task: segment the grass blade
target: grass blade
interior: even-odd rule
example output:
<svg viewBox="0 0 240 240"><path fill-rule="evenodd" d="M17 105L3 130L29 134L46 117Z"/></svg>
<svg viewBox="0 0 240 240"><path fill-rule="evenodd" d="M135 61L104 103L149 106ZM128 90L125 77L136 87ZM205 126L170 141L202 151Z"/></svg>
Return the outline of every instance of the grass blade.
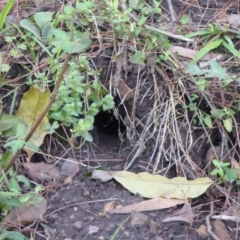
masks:
<svg viewBox="0 0 240 240"><path fill-rule="evenodd" d="M114 240L121 228L126 221L128 221L129 217L125 220L124 220L114 232L111 236L109 240Z"/></svg>
<svg viewBox="0 0 240 240"><path fill-rule="evenodd" d="M240 52L234 48L234 47L227 43L228 42L223 41L222 43L224 47L228 49L230 53L231 53L235 56L239 58L240 58Z"/></svg>
<svg viewBox="0 0 240 240"><path fill-rule="evenodd" d="M0 14L0 28L1 30L8 14L12 7L14 3L14 0L8 0L7 4L5 6Z"/></svg>
<svg viewBox="0 0 240 240"><path fill-rule="evenodd" d="M222 40L218 40L214 41L210 43L205 46L198 52L196 56L193 60L195 63L197 62L209 52L214 49L218 47L222 42Z"/></svg>

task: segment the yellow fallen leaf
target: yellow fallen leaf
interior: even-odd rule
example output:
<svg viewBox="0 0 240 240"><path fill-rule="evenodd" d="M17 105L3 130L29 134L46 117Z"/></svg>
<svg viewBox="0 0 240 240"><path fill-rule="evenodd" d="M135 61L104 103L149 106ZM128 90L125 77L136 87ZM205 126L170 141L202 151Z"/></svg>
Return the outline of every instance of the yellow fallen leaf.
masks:
<svg viewBox="0 0 240 240"><path fill-rule="evenodd" d="M150 198L157 198L161 197L168 198L184 199L189 198L195 198L199 196L205 192L212 184L212 180L206 177L193 180L188 180L182 177L178 177L171 179L169 179L160 175L153 175L145 172L137 174L131 172L123 171L110 171L110 173L116 181L120 183L131 192L135 194L138 194L143 197Z"/></svg>
<svg viewBox="0 0 240 240"><path fill-rule="evenodd" d="M50 99L50 93L49 89L45 90L41 90L34 87L31 87L29 91L24 94L22 99L21 100L20 106L16 114L16 116L22 119L28 124L29 128L28 132L26 132L26 136L39 117L43 110L46 106ZM35 146L39 147L43 143L43 139L47 133L47 131L43 129L48 122L48 118L45 116L36 130L29 142L33 143ZM35 151L33 149L27 148L25 145L24 150L28 153L28 157L29 162L31 158Z"/></svg>

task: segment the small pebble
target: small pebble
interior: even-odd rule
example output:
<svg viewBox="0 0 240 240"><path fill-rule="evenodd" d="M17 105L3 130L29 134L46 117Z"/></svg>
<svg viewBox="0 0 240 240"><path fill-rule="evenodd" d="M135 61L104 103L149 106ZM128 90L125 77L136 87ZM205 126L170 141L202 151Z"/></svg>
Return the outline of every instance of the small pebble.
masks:
<svg viewBox="0 0 240 240"><path fill-rule="evenodd" d="M91 225L90 224L88 231L89 236L91 234L97 233L99 231L99 227Z"/></svg>
<svg viewBox="0 0 240 240"><path fill-rule="evenodd" d="M82 222L81 221L77 221L74 223L74 227L80 230L82 227Z"/></svg>

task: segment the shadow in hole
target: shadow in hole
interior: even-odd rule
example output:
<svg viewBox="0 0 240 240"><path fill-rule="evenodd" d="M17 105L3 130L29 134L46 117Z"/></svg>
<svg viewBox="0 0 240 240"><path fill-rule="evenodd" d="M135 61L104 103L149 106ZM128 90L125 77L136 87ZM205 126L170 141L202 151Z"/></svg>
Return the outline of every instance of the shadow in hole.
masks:
<svg viewBox="0 0 240 240"><path fill-rule="evenodd" d="M107 111L98 113L95 117L95 122L94 124L99 135L103 134L111 136L117 136L118 138L118 129L120 128L121 133L124 133L126 130L126 128L122 121L117 120L113 113L112 109L111 111Z"/></svg>

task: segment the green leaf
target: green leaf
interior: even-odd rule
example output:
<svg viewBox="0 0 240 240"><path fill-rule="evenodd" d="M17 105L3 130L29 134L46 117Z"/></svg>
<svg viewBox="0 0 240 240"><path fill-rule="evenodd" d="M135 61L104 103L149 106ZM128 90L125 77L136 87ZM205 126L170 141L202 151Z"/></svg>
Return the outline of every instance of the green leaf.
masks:
<svg viewBox="0 0 240 240"><path fill-rule="evenodd" d="M52 32L53 28L52 23L47 23L42 30L42 41L45 42L50 39Z"/></svg>
<svg viewBox="0 0 240 240"><path fill-rule="evenodd" d="M54 29L53 28L52 33L56 38L56 42L57 40L61 41L60 40L62 41L67 40L65 41L70 41L70 35L65 31L58 29Z"/></svg>
<svg viewBox="0 0 240 240"><path fill-rule="evenodd" d="M236 184L239 185L240 185L240 180L236 180Z"/></svg>
<svg viewBox="0 0 240 240"><path fill-rule="evenodd" d="M14 192L16 192L21 193L21 189L18 183L15 179L15 178L12 177L10 180L8 187L9 191Z"/></svg>
<svg viewBox="0 0 240 240"><path fill-rule="evenodd" d="M219 160L215 159L213 159L212 162L214 166L219 166L221 164Z"/></svg>
<svg viewBox="0 0 240 240"><path fill-rule="evenodd" d="M141 26L146 22L147 18L146 16L142 16L138 21L137 23L139 27L140 26Z"/></svg>
<svg viewBox="0 0 240 240"><path fill-rule="evenodd" d="M221 167L218 171L218 173L222 178L224 175L224 171Z"/></svg>
<svg viewBox="0 0 240 240"><path fill-rule="evenodd" d="M31 38L40 45L43 50L47 53L48 53L49 56L53 57L53 56L46 46L40 41L42 40L40 40L34 36L31 37Z"/></svg>
<svg viewBox="0 0 240 240"><path fill-rule="evenodd" d="M224 47L226 47L229 51L231 53L235 56L239 58L240 58L240 52L235 48L226 42L224 40L222 43Z"/></svg>
<svg viewBox="0 0 240 240"><path fill-rule="evenodd" d="M8 150L6 151L5 152L0 159L0 167L4 169L7 167L11 160L12 156L12 155L11 151Z"/></svg>
<svg viewBox="0 0 240 240"><path fill-rule="evenodd" d="M225 128L228 132L232 132L232 128L233 126L232 122L232 118L227 118L229 119L224 119L223 122Z"/></svg>
<svg viewBox="0 0 240 240"><path fill-rule="evenodd" d="M13 123L6 121L0 120L0 132L3 132L8 130L12 128L14 125Z"/></svg>
<svg viewBox="0 0 240 240"><path fill-rule="evenodd" d="M9 142L8 142L3 146L7 148L8 147L10 147L12 151L13 156L15 153L16 155L16 152L24 146L25 142L24 140L16 139L18 140L13 140Z"/></svg>
<svg viewBox="0 0 240 240"><path fill-rule="evenodd" d="M209 30L202 30L204 31L193 32L185 35L185 37L189 38L197 36L208 35L212 34L211 33L211 31Z"/></svg>
<svg viewBox="0 0 240 240"><path fill-rule="evenodd" d="M39 39L41 38L40 30L37 26L27 19L24 19L20 21L20 26L22 26L22 27L30 32Z"/></svg>
<svg viewBox="0 0 240 240"><path fill-rule="evenodd" d="M221 119L226 115L223 109L212 109L211 111L211 115L216 118Z"/></svg>
<svg viewBox="0 0 240 240"><path fill-rule="evenodd" d="M202 70L198 67L196 63L191 62L191 64L190 62L187 66L188 72L192 75L198 75L196 76L204 75L206 72L206 70Z"/></svg>
<svg viewBox="0 0 240 240"><path fill-rule="evenodd" d="M143 0L129 0L129 7L135 9L142 9L142 7L147 3Z"/></svg>
<svg viewBox="0 0 240 240"><path fill-rule="evenodd" d="M198 52L196 56L193 60L195 63L199 61L202 58L208 53L212 50L218 47L219 47L222 42L222 40L217 40L215 41L210 43L205 46Z"/></svg>
<svg viewBox="0 0 240 240"><path fill-rule="evenodd" d="M82 136L85 141L92 142L93 140L93 139L92 135L88 132L84 132L82 135Z"/></svg>
<svg viewBox="0 0 240 240"><path fill-rule="evenodd" d="M206 115L203 120L205 124L209 127L212 127L212 120L210 116L208 115Z"/></svg>
<svg viewBox="0 0 240 240"><path fill-rule="evenodd" d="M73 6L69 5L67 5L64 9L65 14L70 16L73 12L74 14L75 8Z"/></svg>
<svg viewBox="0 0 240 240"><path fill-rule="evenodd" d="M189 15L183 15L179 21L180 21L180 23L184 25L184 24L188 23L189 19Z"/></svg>
<svg viewBox="0 0 240 240"><path fill-rule="evenodd" d="M85 52L90 45L91 47L92 41L91 39L84 38L86 39L79 39L75 40L74 44L73 45L72 52L70 53L78 53Z"/></svg>
<svg viewBox="0 0 240 240"><path fill-rule="evenodd" d="M22 182L25 186L25 188L29 189L31 186L29 181L25 176L21 175L17 175L16 178L18 182Z"/></svg>
<svg viewBox="0 0 240 240"><path fill-rule="evenodd" d="M14 3L14 0L8 0L6 5L4 7L1 13L0 14L0 28L1 30L8 14L10 11Z"/></svg>
<svg viewBox="0 0 240 240"><path fill-rule="evenodd" d="M117 0L113 0L113 4L112 5L113 9L117 9L119 4L119 1Z"/></svg>
<svg viewBox="0 0 240 240"><path fill-rule="evenodd" d="M223 36L226 41L227 41L230 46L234 47L234 45L231 39L228 35L224 34Z"/></svg>
<svg viewBox="0 0 240 240"><path fill-rule="evenodd" d="M15 239L20 240L28 240L30 239L24 236L24 235L19 232L15 231L9 231L3 230L3 231L0 236L0 240L17 240Z"/></svg>
<svg viewBox="0 0 240 240"><path fill-rule="evenodd" d="M217 169L215 169L211 171L210 175L213 176L217 175L219 170Z"/></svg>
<svg viewBox="0 0 240 240"><path fill-rule="evenodd" d="M222 165L222 167L225 167L230 166L230 163L228 162L223 162Z"/></svg>
<svg viewBox="0 0 240 240"><path fill-rule="evenodd" d="M212 60L211 62L210 60L210 66L212 71L208 74L210 75L208 76L217 77L221 80L228 80L229 78L229 77L226 72L226 69L221 67L221 66L216 60Z"/></svg>
<svg viewBox="0 0 240 240"><path fill-rule="evenodd" d="M139 51L136 52L130 60L130 62L135 63L133 64L145 65L146 55L144 52L139 50Z"/></svg>
<svg viewBox="0 0 240 240"><path fill-rule="evenodd" d="M108 94L103 98L103 111L109 110L114 108L114 99L112 95Z"/></svg>
<svg viewBox="0 0 240 240"><path fill-rule="evenodd" d="M51 22L53 14L53 12L38 12L34 14L33 17L38 26L42 31L44 27L50 22Z"/></svg>

